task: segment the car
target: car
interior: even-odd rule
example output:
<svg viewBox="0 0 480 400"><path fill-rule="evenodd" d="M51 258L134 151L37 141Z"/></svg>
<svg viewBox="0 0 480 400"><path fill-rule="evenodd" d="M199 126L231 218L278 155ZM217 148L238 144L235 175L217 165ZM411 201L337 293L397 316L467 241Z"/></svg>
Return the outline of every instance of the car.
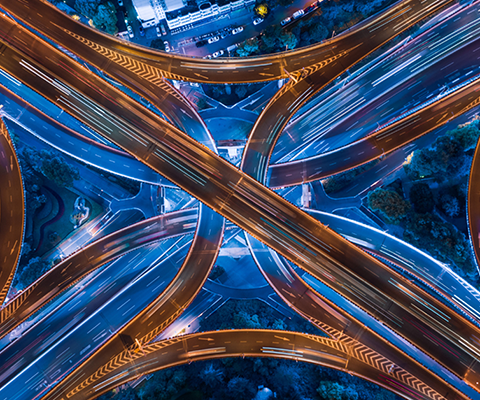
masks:
<svg viewBox="0 0 480 400"><path fill-rule="evenodd" d="M222 56L224 53L224 49L223 51L222 49L212 54L212 57L215 58Z"/></svg>
<svg viewBox="0 0 480 400"><path fill-rule="evenodd" d="M157 37L161 37L162 35L159 25L158 27L157 25L156 30Z"/></svg>
<svg viewBox="0 0 480 400"><path fill-rule="evenodd" d="M169 42L168 41L164 41L165 51L167 52L169 52L173 49L170 46Z"/></svg>
<svg viewBox="0 0 480 400"><path fill-rule="evenodd" d="M243 31L245 29L241 26L239 27L238 27L232 30L232 35L235 35Z"/></svg>
<svg viewBox="0 0 480 400"><path fill-rule="evenodd" d="M123 3L123 0L118 0L118 4L121 8L124 4Z"/></svg>
<svg viewBox="0 0 480 400"><path fill-rule="evenodd" d="M167 32L165 26L162 24L160 24L160 28L163 35L166 36L167 34Z"/></svg>
<svg viewBox="0 0 480 400"><path fill-rule="evenodd" d="M131 39L132 38L134 37L134 33L132 27L129 25L127 25L127 29L128 35Z"/></svg>
<svg viewBox="0 0 480 400"><path fill-rule="evenodd" d="M265 20L259 17L257 19L256 17L253 21L253 25L257 25L263 22Z"/></svg>
<svg viewBox="0 0 480 400"><path fill-rule="evenodd" d="M196 47L202 47L208 43L207 40L201 40L197 42L196 43Z"/></svg>
<svg viewBox="0 0 480 400"><path fill-rule="evenodd" d="M285 18L285 19L281 21L281 25L284 26L289 23L292 19L291 17L289 17Z"/></svg>
<svg viewBox="0 0 480 400"><path fill-rule="evenodd" d="M304 11L305 10L301 9L299 10L294 13L293 14L293 19L296 19L302 16L303 14L304 16Z"/></svg>
<svg viewBox="0 0 480 400"><path fill-rule="evenodd" d="M145 36L145 31L142 25L139 26L139 31L141 36Z"/></svg>
<svg viewBox="0 0 480 400"><path fill-rule="evenodd" d="M204 55L203 59L212 59L212 55L209 54L205 56Z"/></svg>
<svg viewBox="0 0 480 400"><path fill-rule="evenodd" d="M229 36L230 34L230 32L228 31L224 31L220 34L221 38L222 39L223 39Z"/></svg>
<svg viewBox="0 0 480 400"><path fill-rule="evenodd" d="M216 35L218 36L210 37L208 40L208 44L214 43L220 40L220 36Z"/></svg>

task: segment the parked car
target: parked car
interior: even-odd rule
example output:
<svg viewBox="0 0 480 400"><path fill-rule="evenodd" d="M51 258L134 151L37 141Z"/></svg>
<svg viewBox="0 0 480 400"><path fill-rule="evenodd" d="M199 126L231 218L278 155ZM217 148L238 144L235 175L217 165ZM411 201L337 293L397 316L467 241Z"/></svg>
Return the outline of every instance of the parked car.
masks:
<svg viewBox="0 0 480 400"><path fill-rule="evenodd" d="M230 34L231 33L227 30L226 30L222 32L221 31L220 37L221 35L221 39L223 39L229 36Z"/></svg>
<svg viewBox="0 0 480 400"><path fill-rule="evenodd" d="M196 47L202 47L208 43L207 40L201 40L197 42L196 43Z"/></svg>
<svg viewBox="0 0 480 400"><path fill-rule="evenodd" d="M212 55L209 54L205 56L204 55L203 59L212 59Z"/></svg>
<svg viewBox="0 0 480 400"><path fill-rule="evenodd" d="M132 27L129 25L127 25L127 31L130 38L133 38L134 37L134 33Z"/></svg>
<svg viewBox="0 0 480 400"><path fill-rule="evenodd" d="M259 17L257 19L256 17L253 21L253 25L257 25L263 22L265 20Z"/></svg>
<svg viewBox="0 0 480 400"><path fill-rule="evenodd" d="M145 36L145 31L142 25L139 26L139 31L141 36Z"/></svg>
<svg viewBox="0 0 480 400"><path fill-rule="evenodd" d="M164 41L165 51L167 52L169 52L173 49L170 46L169 42L168 41Z"/></svg>
<svg viewBox="0 0 480 400"><path fill-rule="evenodd" d="M243 31L245 29L241 26L239 27L238 27L232 30L232 35L235 35Z"/></svg>
<svg viewBox="0 0 480 400"><path fill-rule="evenodd" d="M123 3L123 0L118 0L118 4L121 8L124 4Z"/></svg>
<svg viewBox="0 0 480 400"><path fill-rule="evenodd" d="M226 50L229 52L231 52L235 50L238 46L238 44L234 44L228 47L227 48Z"/></svg>
<svg viewBox="0 0 480 400"><path fill-rule="evenodd" d="M208 44L214 43L220 40L220 36L216 35L218 36L210 37L208 40Z"/></svg>
<svg viewBox="0 0 480 400"><path fill-rule="evenodd" d="M296 19L304 15L304 11L305 10L301 9L299 10L294 13L293 14L293 19Z"/></svg>
<svg viewBox="0 0 480 400"><path fill-rule="evenodd" d="M157 37L161 37L162 35L161 31L159 26L156 26L156 31Z"/></svg>
<svg viewBox="0 0 480 400"><path fill-rule="evenodd" d="M285 18L285 19L281 21L281 25L284 26L289 23L292 19L291 17L289 17Z"/></svg>
<svg viewBox="0 0 480 400"><path fill-rule="evenodd" d="M160 28L163 35L166 36L167 34L166 28L165 27L163 23L161 25L160 23Z"/></svg>
<svg viewBox="0 0 480 400"><path fill-rule="evenodd" d="M212 57L215 58L222 56L224 53L224 49L223 51L222 49L212 54Z"/></svg>

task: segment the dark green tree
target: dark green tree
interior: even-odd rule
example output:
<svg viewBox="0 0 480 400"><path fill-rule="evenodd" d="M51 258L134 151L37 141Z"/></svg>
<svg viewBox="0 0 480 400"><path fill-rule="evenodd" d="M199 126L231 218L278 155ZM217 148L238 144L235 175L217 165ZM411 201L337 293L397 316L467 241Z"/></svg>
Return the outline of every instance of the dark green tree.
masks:
<svg viewBox="0 0 480 400"><path fill-rule="evenodd" d="M249 56L255 54L259 52L259 42L258 40L255 36L254 38L248 39L240 44L238 48L236 50L237 55L240 57L244 57Z"/></svg>
<svg viewBox="0 0 480 400"><path fill-rule="evenodd" d="M445 223L437 216L430 213L422 214L415 213L408 219L404 233L404 239L418 248L426 250L434 257L443 262L453 263L468 273L473 270L473 265L470 252L469 244L463 233L459 232L455 226L449 223Z"/></svg>
<svg viewBox="0 0 480 400"><path fill-rule="evenodd" d="M422 182L418 182L413 185L410 190L409 194L409 198L414 208L415 212L420 213L425 213L433 211L434 205L433 193L430 188L427 184Z"/></svg>
<svg viewBox="0 0 480 400"><path fill-rule="evenodd" d="M74 181L80 179L80 176L77 168L73 167L66 163L62 156L58 155L52 151L42 150L41 153L41 163L40 170L46 178L52 181L60 187L72 187Z"/></svg>
<svg viewBox="0 0 480 400"><path fill-rule="evenodd" d="M222 369L213 365L213 363L210 363L201 370L200 377L207 386L211 387L215 387L223 382L224 377L224 373Z"/></svg>
<svg viewBox="0 0 480 400"><path fill-rule="evenodd" d="M449 135L445 135L438 138L431 147L416 151L414 153L410 163L405 166L405 170L410 177L414 179L433 176L440 180L450 177L456 174L463 165L465 158L464 149L460 143L455 137Z"/></svg>
<svg viewBox="0 0 480 400"><path fill-rule="evenodd" d="M90 19L94 17L97 11L98 6L99 6L101 1L99 0L76 0L75 3L74 7L79 13L84 15L85 16Z"/></svg>
<svg viewBox="0 0 480 400"><path fill-rule="evenodd" d="M29 260L29 262L18 271L16 278L16 282L20 287L25 288L42 276L48 269L49 263L43 260L39 257L34 257Z"/></svg>
<svg viewBox="0 0 480 400"><path fill-rule="evenodd" d="M396 191L386 190L380 188L368 194L368 204L371 210L378 210L393 223L397 223L406 216L410 208L409 202L403 199Z"/></svg>
<svg viewBox="0 0 480 400"><path fill-rule="evenodd" d="M480 121L476 120L468 124L460 125L455 129L446 133L452 136L460 143L464 150L466 150L476 147L477 142L480 135L479 122Z"/></svg>
<svg viewBox="0 0 480 400"><path fill-rule="evenodd" d="M317 389L317 392L322 399L323 400L342 400L342 394L344 393L345 389L343 386L336 382L326 381L322 381Z"/></svg>
<svg viewBox="0 0 480 400"><path fill-rule="evenodd" d="M98 5L96 14L93 17L93 24L99 29L106 30L104 31L108 33L113 35L119 32L116 25L118 21L116 14L116 9L112 2L108 1L105 3Z"/></svg>
<svg viewBox="0 0 480 400"><path fill-rule="evenodd" d="M165 51L165 47L163 39L159 38L155 38L157 39L153 39L150 43L150 47L161 50Z"/></svg>
<svg viewBox="0 0 480 400"><path fill-rule="evenodd" d="M233 378L228 382L227 389L227 394L229 398L237 400L250 400L254 397L256 392L254 384L247 379L242 377L237 376Z"/></svg>

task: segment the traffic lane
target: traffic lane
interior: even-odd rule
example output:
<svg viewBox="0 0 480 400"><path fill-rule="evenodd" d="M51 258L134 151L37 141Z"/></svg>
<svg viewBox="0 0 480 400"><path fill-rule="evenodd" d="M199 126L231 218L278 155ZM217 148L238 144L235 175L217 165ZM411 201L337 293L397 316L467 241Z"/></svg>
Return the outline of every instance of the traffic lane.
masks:
<svg viewBox="0 0 480 400"><path fill-rule="evenodd" d="M366 163L392 151L445 124L475 106L479 94L475 92L480 88L480 83L477 79L476 83L472 83L450 95L408 116L401 120L347 146L320 155L316 157L283 164L277 164L269 167L270 176L269 186L274 188L295 185L299 182L306 182L319 179L342 172Z"/></svg>
<svg viewBox="0 0 480 400"><path fill-rule="evenodd" d="M231 165L172 128L167 132L162 122L154 122L146 109L143 118L131 114L131 110L119 110L120 106L108 92L116 89L106 86L101 101L109 104L110 111L123 116L132 124L144 128L134 134L134 138L122 131L116 131L115 143L148 161L157 170L208 205L253 234L293 262L322 279L325 266L329 267L329 274L337 274L339 279L336 289L358 304L375 315L394 299L396 303L390 306L392 312L406 313L416 321L419 317L410 309L411 299L403 290L401 286L389 284L388 278L395 274L379 262L324 228L295 207L247 176L242 174ZM449 319L448 325L472 342L472 336L464 333L476 329L450 310L413 285L409 281L404 283L410 291L418 293L416 298L421 311L428 314L432 312L425 304L422 296L434 302ZM4 67L17 78L36 88L38 84L36 75L31 73L32 66L27 65L28 69L11 68L23 60L5 47ZM356 282L365 292L365 281L381 289L375 295L376 304L361 296L356 296L344 285L345 274L342 269L362 276L362 280ZM446 340L459 351L458 365L452 366L449 352L445 349L440 353L435 349L436 356L457 373L461 374L465 369L464 365L472 362L471 356L461 343L450 337ZM89 112L98 118L97 112L91 112L89 103L80 103L82 115L78 115L78 108L73 102L79 102L78 94L69 92L69 101L63 100L62 104L68 111L82 118ZM402 331L414 343L420 340L419 346L430 351L432 346L411 327ZM444 321L436 321L428 328L423 321L418 325L435 337L449 333L440 330L439 325ZM87 93L92 92L92 87L86 84L86 78L99 79L85 71L81 82L71 83ZM55 101L56 86L44 85L41 92ZM157 144L147 146L149 138L144 134L157 125L156 133L148 134L157 139ZM392 329L396 316L379 315ZM49 59L43 59L49 68L58 69L58 65ZM287 220L279 220L278 215L295 216ZM54 51L49 54L65 57ZM71 79L76 76L70 74L65 77ZM41 47L37 39L36 46ZM103 123L109 122L104 118Z"/></svg>
<svg viewBox="0 0 480 400"><path fill-rule="evenodd" d="M173 338L146 345L131 355L132 362L122 368L114 369L95 386L90 388L71 392L71 398L75 400L95 398L108 391L133 379L140 374L148 374L164 368L190 363L196 361L222 358L227 357L259 357L280 358L307 362L349 372L364 379L370 380L388 389L401 396L411 396L414 392L416 399L431 399L432 393L427 394L418 389L407 388L399 377L403 372L400 367L393 365L388 373L380 372L369 365L352 357L346 348L337 345L334 341L313 335L285 331L265 330L242 330L221 331L198 333ZM460 397L444 392L445 399L460 399Z"/></svg>
<svg viewBox="0 0 480 400"><path fill-rule="evenodd" d="M39 309L60 294L66 289L92 271L120 256L139 247L148 245L154 241L176 236L195 232L197 216L197 209L187 209L147 219L117 231L94 242L65 259L47 272L18 295L10 300L0 311L0 338L4 337Z"/></svg>
<svg viewBox="0 0 480 400"><path fill-rule="evenodd" d="M112 334L117 331L128 321L134 317L148 304L149 300L165 289L174 278L178 270L179 263L185 255L188 249L188 241L181 243L162 259L153 251L141 262L148 264L153 259L153 264L151 268L120 291L107 302L96 308L95 313L88 315L84 319L82 308L76 318L69 321L73 328L68 333L58 332L51 332L47 329L40 333L41 336L54 338L54 342L46 348L43 354L32 363L20 370L0 388L0 398L11 399L32 399L39 395L45 388L44 381L48 388L61 378L104 343ZM93 300L86 297L82 299L87 303ZM38 370L42 371L39 375Z"/></svg>
<svg viewBox="0 0 480 400"><path fill-rule="evenodd" d="M157 258L153 251L162 253L162 249L170 247L173 243L162 243L129 253L126 257L117 260L111 264L96 277L85 287L60 306L54 313L49 315L24 333L1 351L0 356L3 372L0 376L0 386L4 385L18 373L32 363L59 340L95 312L127 286L136 278L147 270L148 266ZM43 335L48 331L50 335Z"/></svg>
<svg viewBox="0 0 480 400"><path fill-rule="evenodd" d="M396 335L382 324L365 313L361 313L353 304L338 295L334 298L327 295L325 290L318 289L298 276L294 269L276 253L251 236L247 235L247 241L262 273L266 279L284 301L297 312L337 342L339 346L348 346L353 357L359 359L382 372L382 365L391 364L402 367L406 372L412 374L424 384L442 393L448 393L453 389L461 398L466 394L464 385L459 385L459 379L454 377L442 370L440 366L419 350L413 351L412 346L404 341L392 341ZM407 378L403 383L412 386ZM362 354L370 354L363 358Z"/></svg>
<svg viewBox="0 0 480 400"><path fill-rule="evenodd" d="M252 177L263 182L265 177L266 170L273 148L270 143L275 143L283 130L296 111L298 111L305 102L343 72L391 39L430 14L431 7L423 7L419 4L414 4L409 7L401 8L394 17L380 25L375 24L360 32L356 35L350 37L348 43L334 51L330 57L325 59L321 65L311 67L285 85L279 91L266 106L260 115L251 131L245 150L246 155L242 161L242 168L250 164L261 167ZM303 79L303 73L307 73L307 76ZM263 176L259 173L263 170Z"/></svg>
<svg viewBox="0 0 480 400"><path fill-rule="evenodd" d="M450 16L448 21L424 32L385 58L379 57L380 61L372 68L340 88L332 95L315 101L311 109L302 108L303 113L293 122L286 129L281 135L272 156L273 162L283 162L315 155L314 142L323 141L336 134L352 133L353 127L367 129L362 117L354 117L358 110L362 110L380 95L383 101L377 101L375 107L367 112L362 111L362 116L370 116L374 127L381 118L389 118L386 111L397 111L417 101L408 96L408 102L403 95L403 101L392 106L385 94L393 90L397 93L403 91L398 86L422 71L422 76L416 81L428 79L437 83L448 82L453 69L447 62L433 71L432 64L440 62L446 56L453 58L450 54L456 51L464 55L465 51L459 49L475 39L477 34L475 27L479 24L478 13L478 5L472 5ZM327 142L321 148L331 149L338 145ZM354 135L347 138L352 141L362 134L353 130ZM423 91L417 87L410 87L409 90L416 89L418 97ZM336 125L350 119L349 123L344 123L342 129ZM300 144L291 152L293 143ZM306 146L310 146L310 151L306 151ZM358 126L359 119L363 123ZM436 85L433 90L439 90ZM423 83L424 87L430 85Z"/></svg>
<svg viewBox="0 0 480 400"><path fill-rule="evenodd" d="M7 114L6 117L20 124L27 126L35 126L34 133L41 139L53 147L70 156L95 167L132 179L156 185L163 183L170 184L153 171L124 152L95 141L69 128L47 115L13 92L0 84L0 94L5 98L0 101L4 106L3 110Z"/></svg>
<svg viewBox="0 0 480 400"><path fill-rule="evenodd" d="M480 313L475 310L480 310L480 292L444 264L418 249L403 241L382 231L367 225L337 215L315 210L305 210L310 214L350 241L358 245L368 251L372 251L407 271L426 284L433 287L447 299L452 302L471 318L480 322Z"/></svg>
<svg viewBox="0 0 480 400"><path fill-rule="evenodd" d="M153 324L156 333L152 333L150 324L143 324L141 328L138 327L138 323L134 321L125 328L138 329L144 329L144 334L154 336L172 321L189 303L200 289L203 282L207 277L218 253L222 238L223 226L223 218L212 211L202 206L203 209L200 214L200 219L199 228L191 250L188 257L185 260L182 270L191 282L195 274L192 270L196 268L197 275L193 285L188 285L190 290L183 292L184 288L180 289L177 287L185 279L180 279L181 273L177 279L177 284L175 286L178 301L186 306L182 308L172 307L172 316L165 312L161 317L157 316L160 320ZM76 74L77 78L81 77L77 73L79 65L76 65L67 72ZM119 127L118 123L114 122L115 118L113 116L111 120L117 128L124 129L127 127ZM92 88L88 83L83 82L82 86ZM65 77L65 69L59 73ZM207 217L202 225L204 213ZM134 118L143 118L136 114ZM155 307L155 300L150 306ZM134 133L134 138L139 138ZM141 109L144 107L135 106ZM173 297L173 292L169 294ZM169 126L163 122L164 125ZM144 144L145 142L139 141Z"/></svg>
<svg viewBox="0 0 480 400"><path fill-rule="evenodd" d="M0 180L1 184L0 193L0 256L1 260L0 283L0 304L3 303L10 287L20 255L24 231L24 202L23 183L20 168L14 146L3 120L0 123Z"/></svg>
<svg viewBox="0 0 480 400"><path fill-rule="evenodd" d="M476 57L475 51L478 51L479 40L477 39L461 49L422 71L422 75L418 77L412 77L402 83L394 90L368 104L363 103L361 109L350 114L321 137L321 144L330 149L344 146L372 132L393 118L426 101L431 97L438 94L451 82L456 83L464 77L473 76L480 71L478 65L472 64L472 58ZM406 76L412 70L418 70L418 66L414 65L409 69L404 70ZM307 155L316 156L315 152L310 150ZM315 140L311 143L312 147L319 141ZM405 102L405 95L410 101Z"/></svg>
<svg viewBox="0 0 480 400"><path fill-rule="evenodd" d="M200 82L217 83L225 82L224 75L225 69L236 70L234 75L230 75L227 83L263 81L288 77L283 68L291 72L323 61L323 48L338 46L339 41L350 41L352 35L364 29L378 29L386 22L396 22L408 8L419 8L421 2L414 2L410 0L398 2L387 10L359 23L355 27L328 41L296 51L266 56L241 59L203 60L159 52L116 39L112 37L89 28L68 17L51 5L31 0L16 4L3 0L0 4L2 8L30 24L47 36L55 26L68 28L70 32L103 46L107 49L116 50L121 57L132 57L137 61L146 60L156 69L160 77L164 76L169 79L191 80ZM427 15L431 12L438 11L452 2L451 1L432 1L422 6ZM392 29L399 29L396 24Z"/></svg>
<svg viewBox="0 0 480 400"><path fill-rule="evenodd" d="M111 365L121 365L127 363L130 354L156 337L175 321L191 303L201 289L209 274L219 252L218 237L223 238L223 227L219 230L211 230L218 221L223 222L223 218L207 207L203 207L199 212L204 213L201 217L205 224L199 227L194 238L194 242L186 256L179 271L167 289L149 303L138 315L123 326L121 330L112 337L92 354L80 365L71 370L69 374L61 379L58 384L45 397L50 398L62 397L76 388L79 383L79 379L85 375L85 371L93 371L102 370L99 374L80 383L81 388L101 378L110 369ZM111 360L106 365L104 360Z"/></svg>

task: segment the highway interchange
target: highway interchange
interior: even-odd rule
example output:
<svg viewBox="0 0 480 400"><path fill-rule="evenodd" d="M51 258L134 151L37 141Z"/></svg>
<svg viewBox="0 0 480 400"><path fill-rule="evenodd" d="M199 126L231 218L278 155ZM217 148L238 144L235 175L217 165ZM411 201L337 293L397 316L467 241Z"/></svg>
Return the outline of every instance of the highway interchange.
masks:
<svg viewBox="0 0 480 400"><path fill-rule="evenodd" d="M27 366L15 379L35 380L24 388L49 398L76 397L89 398L141 373L191 360L230 355L268 355L288 358L311 357L308 361L339 368L349 370L409 398L400 383L408 383L420 398L474 398L480 371L477 315L462 302L455 304L461 313L398 272L380 262L333 231L332 224L324 225L265 187L269 160L276 142L287 122L307 99L392 36L379 38L364 49L351 37L365 29L373 31L384 22L385 35L395 35L432 13L446 6L450 2L400 2L385 12L327 43L287 54L271 56L272 67L265 68L258 59L238 59L250 72L222 79L237 82L284 78L280 63L297 72L259 116L247 145L242 164L242 172L215 154L215 145L203 121L190 104L161 78L149 79L117 63L91 43L149 59L149 68L173 71L184 80L203 80L191 71L200 71L218 82L219 64L227 71L233 61L187 60L197 69L179 68L185 61L182 57L162 55L122 44L72 21L45 3L28 2L0 2L2 8L113 77L154 104L174 125L164 120L8 17L1 16L2 57L0 67L151 168L201 201L197 228L190 249L182 241L161 269L152 269L150 273L169 272L171 282L165 284L138 308L138 313L114 324L102 314L94 335L106 340L80 354L68 369L41 373ZM380 364L319 346L316 350L292 349L278 351L274 332L265 332L265 346L218 346L214 352L200 348L176 359L159 359L154 350L182 342L176 340L157 345L149 343L182 313L197 295L214 263L224 234L224 216L252 235L249 244L255 259L267 280L288 304L326 332L332 340L366 347L374 360L383 359ZM153 230L151 235L135 226L95 242L66 260L8 304L1 312L3 337L41 306L113 257L120 256L127 247L144 246L161 238L192 234L197 210L189 210L180 224L173 224L178 215L172 214L141 222ZM457 87L451 88L413 112L349 146L326 154L319 162L331 166L319 175L324 177L364 163L388 153L465 113L478 104L478 78L474 75ZM391 334L406 340L427 355L415 357L376 332L346 306L341 307L318 293L285 261L281 261L268 246L361 308L373 324L380 322L390 329ZM319 178L302 168L293 182L280 178L269 185L280 188ZM7 383L22 365L15 364L2 377L6 391L0 390L0 397L13 398L12 383ZM342 151L350 151L356 146L365 157L344 159L339 167L327 159L338 160ZM267 120L276 121L278 116L268 118L268 110L283 110L281 123L261 125ZM27 346L23 362L32 362L37 355ZM329 75L324 75L340 59L351 58ZM72 327L57 325L55 339ZM74 325L87 314L82 310L71 318ZM293 67L292 60L300 56L306 65ZM431 286L440 285L424 273L419 273ZM210 333L224 344L227 333ZM42 355L42 362L55 366L54 359ZM0 356L7 355L22 338L5 349ZM91 313L100 303L99 299L88 304ZM18 104L22 101L6 89L5 93ZM231 332L249 339L251 332ZM349 45L343 52L337 46L343 41ZM67 269L83 267L72 276ZM31 109L36 115L48 120L39 110ZM45 291L46 281L57 287ZM104 362L111 359L118 360L108 367ZM113 380L111 373L124 368ZM431 368L431 361L444 365ZM273 77L261 78L267 70ZM173 221L166 230L164 221ZM454 299L440 287L444 296Z"/></svg>

